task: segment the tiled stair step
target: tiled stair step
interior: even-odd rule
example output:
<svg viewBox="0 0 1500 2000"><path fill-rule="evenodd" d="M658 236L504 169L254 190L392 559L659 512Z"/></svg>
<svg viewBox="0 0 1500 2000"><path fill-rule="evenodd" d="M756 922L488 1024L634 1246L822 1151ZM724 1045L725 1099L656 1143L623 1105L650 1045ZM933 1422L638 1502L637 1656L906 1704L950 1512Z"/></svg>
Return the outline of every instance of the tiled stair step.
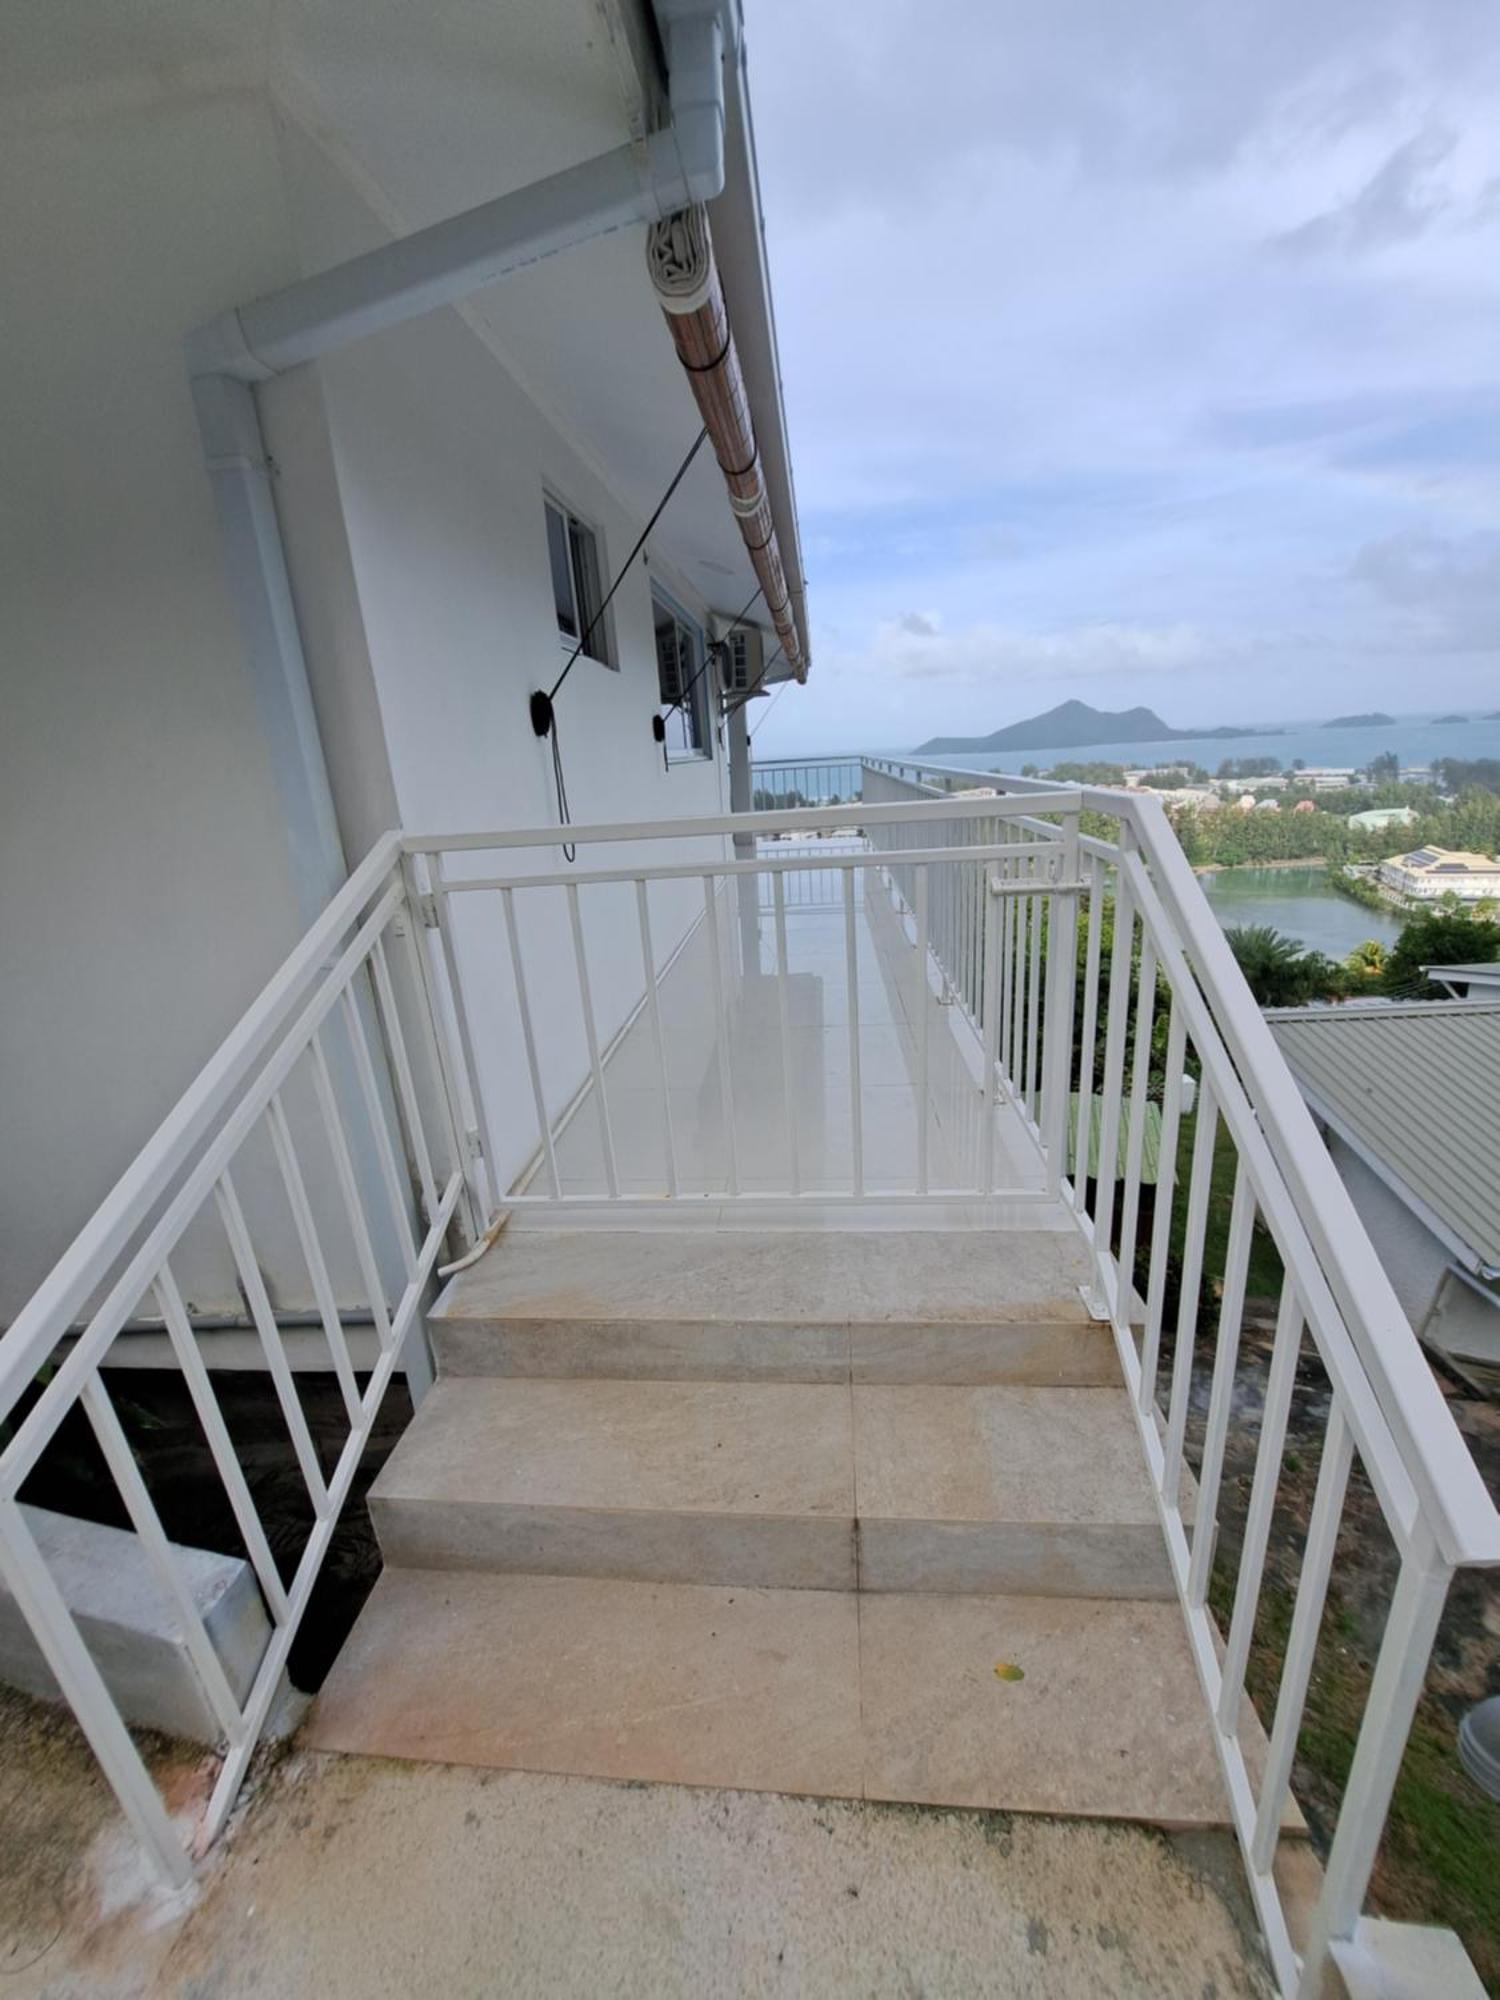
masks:
<svg viewBox="0 0 1500 2000"><path fill-rule="evenodd" d="M1022 1592L1065 1596L1164 1599L1172 1595L1166 1552L1124 1391L1095 1388L840 1386L772 1383L453 1378L440 1380L370 1491L370 1507L388 1565L816 1590Z"/></svg>
<svg viewBox="0 0 1500 2000"><path fill-rule="evenodd" d="M1089 1320L1078 1294L1086 1269L1076 1236L1042 1230L995 1233L887 1232L857 1233L517 1232L450 1286L429 1322L440 1370L445 1375L682 1380L1113 1386L1121 1380L1109 1330Z"/></svg>
<svg viewBox="0 0 1500 2000"><path fill-rule="evenodd" d="M579 1775L1138 1820L1180 1827L1222 1826L1228 1818L1207 1716L1177 1604L986 1595L863 1596L545 1576L488 1576L396 1569L383 1574L304 1729L315 1749ZM1246 1709L1247 1757L1258 1776L1265 1740Z"/></svg>

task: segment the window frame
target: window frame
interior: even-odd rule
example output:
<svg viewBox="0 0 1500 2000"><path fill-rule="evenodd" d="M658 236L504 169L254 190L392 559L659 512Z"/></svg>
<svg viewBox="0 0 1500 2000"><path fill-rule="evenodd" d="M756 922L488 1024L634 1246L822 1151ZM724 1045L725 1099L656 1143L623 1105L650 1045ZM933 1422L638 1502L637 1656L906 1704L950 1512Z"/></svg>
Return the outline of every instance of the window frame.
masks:
<svg viewBox="0 0 1500 2000"><path fill-rule="evenodd" d="M692 673L696 678L687 702L678 707L661 699L659 677L657 711L669 733L676 722L680 728L683 724L696 739L692 745L673 745L669 735L664 744L667 765L713 762L713 718L708 701L714 669L708 655L709 638L704 624L692 616L677 599L653 578L650 589L653 630L653 654L659 617L663 613L691 638L694 650Z"/></svg>
<svg viewBox="0 0 1500 2000"><path fill-rule="evenodd" d="M611 608L601 608L605 589L605 548L603 532L588 516L580 513L551 486L543 486L547 570L560 649L570 655L578 645L592 618L596 620L591 638L579 656L610 671L620 672ZM577 630L571 633L563 625L559 589L558 551L553 544L553 518L561 525L572 613ZM582 558L575 538L587 537L586 549Z"/></svg>

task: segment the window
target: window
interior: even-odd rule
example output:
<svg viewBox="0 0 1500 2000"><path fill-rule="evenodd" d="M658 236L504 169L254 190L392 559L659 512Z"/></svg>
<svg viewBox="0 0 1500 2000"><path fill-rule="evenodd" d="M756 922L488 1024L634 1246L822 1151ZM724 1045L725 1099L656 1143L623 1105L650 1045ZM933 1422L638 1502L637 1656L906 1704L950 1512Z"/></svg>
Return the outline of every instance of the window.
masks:
<svg viewBox="0 0 1500 2000"><path fill-rule="evenodd" d="M570 652L588 634L585 652L599 663L613 668L607 619L599 616L603 597L598 533L550 497L545 503L548 550L554 603L560 640Z"/></svg>
<svg viewBox="0 0 1500 2000"><path fill-rule="evenodd" d="M653 604L660 699L666 728L666 748L668 760L710 756L709 696L712 667L707 665L703 632L667 599L653 591Z"/></svg>

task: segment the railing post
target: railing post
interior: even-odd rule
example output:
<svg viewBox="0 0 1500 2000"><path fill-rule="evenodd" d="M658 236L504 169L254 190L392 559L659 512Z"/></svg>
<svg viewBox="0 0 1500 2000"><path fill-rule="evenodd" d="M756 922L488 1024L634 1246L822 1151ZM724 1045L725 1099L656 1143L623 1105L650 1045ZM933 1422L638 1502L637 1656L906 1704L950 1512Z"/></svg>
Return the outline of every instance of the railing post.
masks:
<svg viewBox="0 0 1500 2000"><path fill-rule="evenodd" d="M1325 2000L1330 1943L1350 1938L1359 1919L1442 1614L1453 1570L1441 1555L1425 1518L1421 1518L1401 1564L1329 1855L1323 1886L1308 1937L1298 2000Z"/></svg>
<svg viewBox="0 0 1500 2000"><path fill-rule="evenodd" d="M1068 887L1050 896L1047 915L1047 952L1042 1081L1041 1129L1047 1194L1054 1199L1060 1195L1066 1162L1066 1134L1075 1006L1078 896L1077 887ZM1071 813L1064 818L1062 846L1055 860L1063 882L1070 885L1079 882L1079 816Z"/></svg>
<svg viewBox="0 0 1500 2000"><path fill-rule="evenodd" d="M443 879L443 862L441 852L426 855L431 891L417 903L425 922L428 909L431 913L431 927L437 931L448 987L448 996L457 1037L458 1063L451 1063L456 1076L467 1089L475 1121L472 1135L465 1121L462 1088L455 1090L460 1151L459 1159L482 1230L491 1206L498 1206L499 1194L497 1157L493 1147L473 1043L448 898ZM447 1022L440 1007L434 1007L434 1025L441 1044L448 1041ZM475 1171L476 1153L483 1162L484 1187Z"/></svg>
<svg viewBox="0 0 1500 2000"><path fill-rule="evenodd" d="M436 928L436 906L429 904L418 879L414 854L404 851L400 861L405 907L396 920L402 926L421 1021L430 1054L436 1065L453 1165L463 1178L462 1218L466 1249L477 1241L487 1222L476 1197L461 1094L451 1041L443 1016L433 966L424 935L427 908L432 908L432 928Z"/></svg>

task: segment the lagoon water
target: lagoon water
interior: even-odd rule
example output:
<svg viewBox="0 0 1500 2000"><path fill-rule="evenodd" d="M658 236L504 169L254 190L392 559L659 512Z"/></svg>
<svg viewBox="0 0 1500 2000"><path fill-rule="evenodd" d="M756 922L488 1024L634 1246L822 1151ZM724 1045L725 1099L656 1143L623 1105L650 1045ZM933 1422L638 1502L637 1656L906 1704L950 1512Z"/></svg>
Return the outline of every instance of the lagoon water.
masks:
<svg viewBox="0 0 1500 2000"><path fill-rule="evenodd" d="M1224 928L1265 924L1332 958L1341 959L1361 941L1375 937L1388 945L1396 939L1402 923L1397 914L1369 909L1336 892L1329 884L1325 868L1315 865L1282 868L1238 867L1203 874L1199 879L1209 901Z"/></svg>

